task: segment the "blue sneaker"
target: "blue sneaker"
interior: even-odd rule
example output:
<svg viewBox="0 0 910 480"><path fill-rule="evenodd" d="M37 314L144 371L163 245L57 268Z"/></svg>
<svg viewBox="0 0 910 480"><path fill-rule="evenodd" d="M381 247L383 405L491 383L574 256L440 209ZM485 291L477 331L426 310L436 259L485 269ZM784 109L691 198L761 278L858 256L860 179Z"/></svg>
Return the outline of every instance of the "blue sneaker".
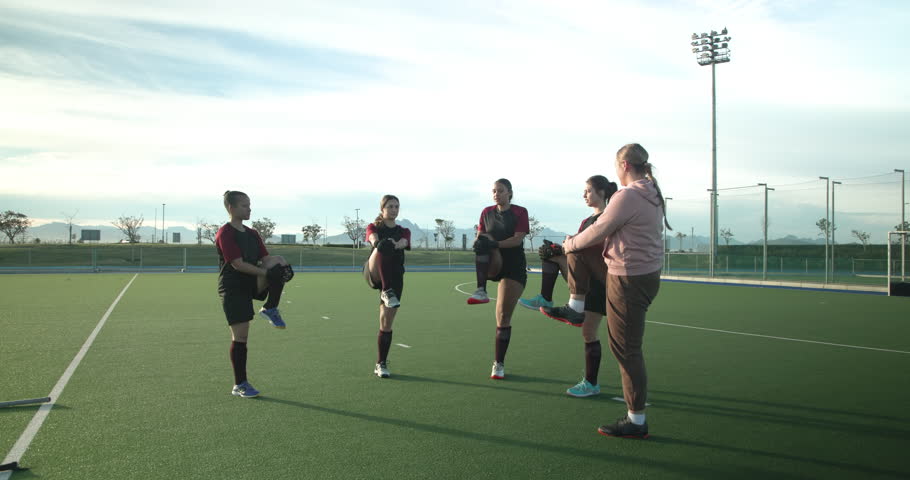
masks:
<svg viewBox="0 0 910 480"><path fill-rule="evenodd" d="M537 311L542 307L546 307L550 308L554 306L554 303L551 301L547 301L543 296L539 294L534 297L530 299L520 299L519 304L526 308L531 309Z"/></svg>
<svg viewBox="0 0 910 480"><path fill-rule="evenodd" d="M266 318L273 327L281 329L285 329L286 325L281 316L277 307L266 309L262 307L259 314Z"/></svg>
<svg viewBox="0 0 910 480"><path fill-rule="evenodd" d="M587 397L600 394L600 389L599 385L593 385L585 379L583 378L580 382L566 391L567 394L574 397Z"/></svg>
<svg viewBox="0 0 910 480"><path fill-rule="evenodd" d="M240 384L234 386L231 393L235 396L239 396L243 398L251 398L259 396L260 392L253 387L248 381L245 381Z"/></svg>

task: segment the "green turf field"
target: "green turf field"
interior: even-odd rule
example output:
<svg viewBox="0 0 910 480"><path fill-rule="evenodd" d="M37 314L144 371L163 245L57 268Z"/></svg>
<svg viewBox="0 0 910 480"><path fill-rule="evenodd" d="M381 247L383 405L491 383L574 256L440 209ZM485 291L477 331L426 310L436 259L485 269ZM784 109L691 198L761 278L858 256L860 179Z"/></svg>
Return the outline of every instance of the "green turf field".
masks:
<svg viewBox="0 0 910 480"><path fill-rule="evenodd" d="M603 395L586 399L570 398L563 392L581 377L584 362L579 330L518 307L504 381L489 380L494 330L493 305L468 306L457 288L472 291L471 274L408 273L390 356L392 379L381 380L371 375L376 353L377 299L356 273L298 274L286 291L281 307L289 329L280 332L258 318L250 332L249 380L264 394L256 400L230 396L229 333L221 313L213 274L139 274L125 292L21 460L31 470L13 473L13 479L197 478L751 478L908 478L910 441L910 299L882 296L665 282L649 314L645 343L650 385L648 419L652 438L642 441L601 437L595 428L624 413L616 365L606 348L600 375ZM133 274L0 275L0 401L46 396ZM0 455L6 456L39 407L0 408ZM537 291L540 277L532 274L527 291ZM748 336L705 329L779 337ZM840 344L804 343L781 338ZM567 297L562 283L556 297Z"/></svg>

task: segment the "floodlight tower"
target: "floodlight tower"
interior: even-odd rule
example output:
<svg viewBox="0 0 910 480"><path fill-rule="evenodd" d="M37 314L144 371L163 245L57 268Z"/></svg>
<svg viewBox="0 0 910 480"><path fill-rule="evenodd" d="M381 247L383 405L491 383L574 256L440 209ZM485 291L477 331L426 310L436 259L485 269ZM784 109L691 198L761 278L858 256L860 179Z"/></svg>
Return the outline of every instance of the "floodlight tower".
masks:
<svg viewBox="0 0 910 480"><path fill-rule="evenodd" d="M902 178L901 183L901 226L900 230L905 230L906 226L905 207L906 209L905 194L905 171L902 169L895 169L895 173L901 173ZM901 281L905 282L905 255L906 237L904 234L901 238Z"/></svg>
<svg viewBox="0 0 910 480"><path fill-rule="evenodd" d="M758 183L758 186L764 187L764 208L763 231L763 273L762 280L767 280L767 269L768 245L767 241L768 223L768 191L774 191L774 188L769 188L766 183Z"/></svg>
<svg viewBox="0 0 910 480"><path fill-rule="evenodd" d="M725 63L730 61L730 51L728 47L731 37L727 36L728 32L726 27L719 33L713 30L709 33L693 33L691 39L692 50L697 56L698 65L704 66L711 65L712 77L712 189L710 211L710 236L709 251L710 261L709 274L713 278L716 255L718 224L717 213L716 132L716 108L715 65L719 63Z"/></svg>
<svg viewBox="0 0 910 480"><path fill-rule="evenodd" d="M836 231L835 208L835 186L843 183L839 181L832 181L831 184L831 241L831 278L833 283L836 270L835 257L835 248L836 242L835 238Z"/></svg>
<svg viewBox="0 0 910 480"><path fill-rule="evenodd" d="M825 284L828 284L828 277L829 267L828 269L829 251L828 253L831 227L829 218L830 206L829 202L830 198L829 190L830 188L830 178L826 176L819 176L819 179L826 181L826 214L825 221L826 219L825 232L825 259L824 263L825 267Z"/></svg>

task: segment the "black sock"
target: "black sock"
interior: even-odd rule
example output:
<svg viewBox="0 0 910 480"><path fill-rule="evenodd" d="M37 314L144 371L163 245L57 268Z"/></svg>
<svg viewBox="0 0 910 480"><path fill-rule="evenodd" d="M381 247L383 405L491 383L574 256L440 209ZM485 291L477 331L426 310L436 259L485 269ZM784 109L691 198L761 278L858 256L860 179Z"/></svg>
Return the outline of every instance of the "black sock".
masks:
<svg viewBox="0 0 910 480"><path fill-rule="evenodd" d="M475 260L477 287L485 290L487 279L487 272L489 271L490 261L490 254L484 254L482 255L476 255Z"/></svg>
<svg viewBox="0 0 910 480"><path fill-rule="evenodd" d="M556 281L559 276L559 267L556 263L546 260L541 263L542 269L542 283L540 293L547 301L552 301L552 295L555 287Z"/></svg>
<svg viewBox="0 0 910 480"><path fill-rule="evenodd" d="M246 370L247 354L247 344L243 342L232 341L230 349L230 358L234 373L235 381L235 385L239 385L247 380Z"/></svg>
<svg viewBox="0 0 910 480"><path fill-rule="evenodd" d="M503 364L510 341L511 331L511 326L507 327L497 327L496 331L495 354L495 361Z"/></svg>
<svg viewBox="0 0 910 480"><path fill-rule="evenodd" d="M388 354L390 349L392 338L392 331L385 332L380 330L378 334L377 340L378 346L378 359L377 363L383 363L387 361Z"/></svg>
<svg viewBox="0 0 910 480"><path fill-rule="evenodd" d="M274 282L270 281L268 287L268 298L263 307L267 309L278 307L284 286L284 281L278 281Z"/></svg>
<svg viewBox="0 0 910 480"><path fill-rule="evenodd" d="M585 343L585 360L586 366L585 377L587 381L593 385L598 385L598 375L601 358L601 344L599 340L589 343Z"/></svg>

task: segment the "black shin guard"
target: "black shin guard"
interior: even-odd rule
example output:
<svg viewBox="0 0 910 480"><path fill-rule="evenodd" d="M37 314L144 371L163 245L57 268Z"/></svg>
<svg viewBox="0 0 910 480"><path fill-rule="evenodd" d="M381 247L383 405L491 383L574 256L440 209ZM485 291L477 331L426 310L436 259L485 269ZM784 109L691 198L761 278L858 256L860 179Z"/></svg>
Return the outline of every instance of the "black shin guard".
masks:
<svg viewBox="0 0 910 480"><path fill-rule="evenodd" d="M392 331L385 332L380 330L377 337L378 351L378 358L377 363L382 363L387 361L388 354L390 349L392 338Z"/></svg>
<svg viewBox="0 0 910 480"><path fill-rule="evenodd" d="M487 275L490 266L491 258L490 254L479 254L475 256L475 265L476 271L477 287L486 289Z"/></svg>
<svg viewBox="0 0 910 480"><path fill-rule="evenodd" d="M559 277L559 265L553 262L546 260L541 262L542 277L542 281L540 293L547 301L551 301L557 278Z"/></svg>
<svg viewBox="0 0 910 480"><path fill-rule="evenodd" d="M247 352L247 344L243 342L232 341L230 349L230 359L232 364L235 380L235 384L238 385L247 380L246 372Z"/></svg>
<svg viewBox="0 0 910 480"><path fill-rule="evenodd" d="M495 358L496 362L503 363L505 358L510 341L511 333L511 326L507 327L497 327L496 331L495 354Z"/></svg>
<svg viewBox="0 0 910 480"><path fill-rule="evenodd" d="M590 384L594 385L598 385L598 376L601 359L601 344L599 340L589 343L585 343L585 365L586 363L585 377Z"/></svg>

